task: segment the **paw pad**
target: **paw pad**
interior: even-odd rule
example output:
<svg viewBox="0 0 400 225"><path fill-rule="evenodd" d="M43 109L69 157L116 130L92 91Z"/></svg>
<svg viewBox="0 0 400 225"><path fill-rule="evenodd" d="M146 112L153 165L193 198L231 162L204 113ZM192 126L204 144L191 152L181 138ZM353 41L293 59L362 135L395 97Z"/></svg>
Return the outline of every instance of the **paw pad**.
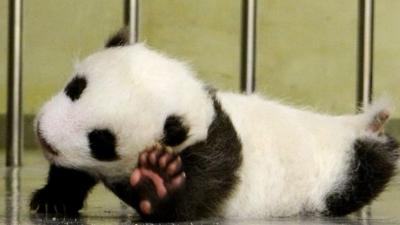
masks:
<svg viewBox="0 0 400 225"><path fill-rule="evenodd" d="M379 134L384 132L384 125L388 119L390 115L389 112L383 110L383 111L378 112L374 117L370 124L368 126L368 130L369 130L375 133L379 133Z"/></svg>
<svg viewBox="0 0 400 225"><path fill-rule="evenodd" d="M139 207L142 214L151 214L155 206L160 202L165 199L175 191L183 186L186 178L185 174L183 170L182 160L177 154L173 153L162 146L158 144L140 153L138 161L138 166L132 173L130 180L132 186L138 188L140 198ZM147 190L153 188L155 193L154 193ZM150 184L153 187L149 187Z"/></svg>

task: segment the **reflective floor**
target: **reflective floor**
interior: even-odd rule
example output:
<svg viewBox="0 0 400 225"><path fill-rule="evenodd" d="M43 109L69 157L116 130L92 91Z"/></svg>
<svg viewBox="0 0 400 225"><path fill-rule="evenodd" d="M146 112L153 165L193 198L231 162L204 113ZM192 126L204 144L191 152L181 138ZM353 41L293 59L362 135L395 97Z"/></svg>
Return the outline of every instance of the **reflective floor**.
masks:
<svg viewBox="0 0 400 225"><path fill-rule="evenodd" d="M97 186L89 197L85 207L81 212L81 217L77 218L55 218L57 217L35 215L30 213L28 207L29 198L32 191L41 186L46 179L47 163L42 156L36 151L25 151L24 158L24 165L21 169L0 167L0 171L2 178L0 185L0 224L138 224L140 223L135 215L134 211L124 205L101 185ZM389 186L385 192L371 206L367 207L362 211L345 218L304 217L286 218L276 218L265 220L228 220L214 219L206 221L196 221L182 224L251 224L255 225L270 224L305 224L309 225L326 224L400 224L400 176L398 176ZM4 165L4 151L0 151L0 165Z"/></svg>

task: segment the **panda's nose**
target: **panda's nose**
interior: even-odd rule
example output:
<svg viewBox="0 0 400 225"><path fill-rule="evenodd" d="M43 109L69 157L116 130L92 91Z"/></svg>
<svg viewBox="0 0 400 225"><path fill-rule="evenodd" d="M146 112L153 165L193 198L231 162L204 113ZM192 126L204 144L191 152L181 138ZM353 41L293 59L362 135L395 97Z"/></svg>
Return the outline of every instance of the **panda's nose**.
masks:
<svg viewBox="0 0 400 225"><path fill-rule="evenodd" d="M40 130L40 123L38 123L37 126L37 131L36 129L38 140L39 138L39 143L40 143L44 150L52 155L56 156L58 155L58 151L53 148L44 137L41 131Z"/></svg>

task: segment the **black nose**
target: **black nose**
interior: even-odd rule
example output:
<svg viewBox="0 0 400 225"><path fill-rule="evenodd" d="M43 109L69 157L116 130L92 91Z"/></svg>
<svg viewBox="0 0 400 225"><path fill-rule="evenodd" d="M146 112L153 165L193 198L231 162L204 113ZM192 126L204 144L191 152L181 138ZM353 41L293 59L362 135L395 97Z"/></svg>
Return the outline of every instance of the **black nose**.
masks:
<svg viewBox="0 0 400 225"><path fill-rule="evenodd" d="M53 148L46 140L43 136L43 135L40 130L40 123L38 123L37 128L37 136L39 140L39 142L45 151L46 151L51 154L56 156L58 155L58 151Z"/></svg>
<svg viewBox="0 0 400 225"><path fill-rule="evenodd" d="M114 134L110 131L107 129L95 129L88 134L89 145L91 152L92 156L97 159L103 161L111 161L115 160L119 158L116 152L116 138Z"/></svg>

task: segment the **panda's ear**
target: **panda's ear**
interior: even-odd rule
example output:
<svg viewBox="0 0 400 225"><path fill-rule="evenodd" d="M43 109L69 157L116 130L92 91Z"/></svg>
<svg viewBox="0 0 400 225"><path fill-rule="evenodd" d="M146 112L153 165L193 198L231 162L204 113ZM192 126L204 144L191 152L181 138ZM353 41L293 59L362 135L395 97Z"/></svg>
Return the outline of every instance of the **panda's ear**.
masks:
<svg viewBox="0 0 400 225"><path fill-rule="evenodd" d="M124 27L115 34L109 38L105 45L106 48L122 46L128 45L129 43L129 31L128 27Z"/></svg>

